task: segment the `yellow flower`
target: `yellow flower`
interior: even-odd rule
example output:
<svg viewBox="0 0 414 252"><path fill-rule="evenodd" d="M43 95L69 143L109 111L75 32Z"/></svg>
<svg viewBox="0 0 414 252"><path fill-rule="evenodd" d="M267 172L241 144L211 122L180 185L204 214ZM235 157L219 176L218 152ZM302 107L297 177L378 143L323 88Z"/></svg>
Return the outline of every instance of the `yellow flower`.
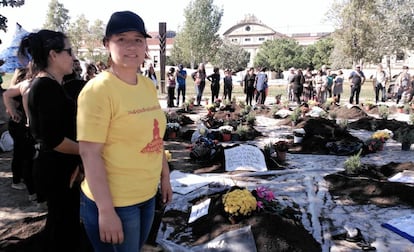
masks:
<svg viewBox="0 0 414 252"><path fill-rule="evenodd" d="M236 189L227 193L223 196L222 201L224 205L224 209L228 214L236 216L241 215L247 216L251 214L252 212L256 210L257 204L256 199L249 190L245 189Z"/></svg>

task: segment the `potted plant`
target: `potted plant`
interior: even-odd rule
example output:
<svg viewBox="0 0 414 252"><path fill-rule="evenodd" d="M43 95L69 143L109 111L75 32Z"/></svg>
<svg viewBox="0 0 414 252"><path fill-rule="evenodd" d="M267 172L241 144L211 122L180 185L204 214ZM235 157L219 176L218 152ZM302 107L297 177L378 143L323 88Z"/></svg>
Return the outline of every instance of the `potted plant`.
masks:
<svg viewBox="0 0 414 252"><path fill-rule="evenodd" d="M168 139L173 139L177 138L177 134L178 134L180 128L180 124L176 122L170 122L168 123L167 124L167 133Z"/></svg>
<svg viewBox="0 0 414 252"><path fill-rule="evenodd" d="M409 151L412 144L413 142L414 144L414 127L410 126L412 127L401 127L394 132L395 139L399 142L401 142L401 149L404 151Z"/></svg>
<svg viewBox="0 0 414 252"><path fill-rule="evenodd" d="M219 127L219 130L222 136L222 140L225 141L230 141L231 139L231 134L233 130L233 127L229 125L226 125Z"/></svg>
<svg viewBox="0 0 414 252"><path fill-rule="evenodd" d="M289 148L289 144L287 141L283 140L279 140L273 144L273 146L277 154L277 158L281 163L285 162L286 158L286 154Z"/></svg>
<svg viewBox="0 0 414 252"><path fill-rule="evenodd" d="M256 199L253 195L247 188L243 188L235 186L222 196L222 201L225 213L228 215L229 221L233 224L237 223L244 218L249 217L252 213L256 211L257 207L257 203Z"/></svg>

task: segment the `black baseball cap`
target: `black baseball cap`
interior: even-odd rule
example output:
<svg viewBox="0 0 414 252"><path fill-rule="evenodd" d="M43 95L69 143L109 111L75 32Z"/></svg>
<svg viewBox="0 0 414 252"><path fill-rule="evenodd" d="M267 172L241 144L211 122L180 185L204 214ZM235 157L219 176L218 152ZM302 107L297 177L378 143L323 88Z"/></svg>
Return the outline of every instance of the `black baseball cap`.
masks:
<svg viewBox="0 0 414 252"><path fill-rule="evenodd" d="M105 38L109 38L112 35L130 31L136 31L140 33L147 38L151 38L151 36L146 32L145 25L141 17L134 13L130 11L122 11L118 12L114 12L111 16L109 21L107 24L106 29Z"/></svg>

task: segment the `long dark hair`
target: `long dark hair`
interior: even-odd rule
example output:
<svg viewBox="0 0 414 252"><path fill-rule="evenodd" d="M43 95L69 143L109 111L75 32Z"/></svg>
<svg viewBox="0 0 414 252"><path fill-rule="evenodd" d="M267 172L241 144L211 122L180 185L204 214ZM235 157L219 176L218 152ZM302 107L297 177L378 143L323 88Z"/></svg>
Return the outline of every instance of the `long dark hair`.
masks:
<svg viewBox="0 0 414 252"><path fill-rule="evenodd" d="M22 64L25 65L30 61L32 61L34 71L42 71L48 67L48 59L49 53L52 49L57 52L62 52L65 46L65 39L67 39L67 36L61 32L54 31L48 30L41 30L35 33L31 33L24 37L21 42L18 51L18 57Z"/></svg>

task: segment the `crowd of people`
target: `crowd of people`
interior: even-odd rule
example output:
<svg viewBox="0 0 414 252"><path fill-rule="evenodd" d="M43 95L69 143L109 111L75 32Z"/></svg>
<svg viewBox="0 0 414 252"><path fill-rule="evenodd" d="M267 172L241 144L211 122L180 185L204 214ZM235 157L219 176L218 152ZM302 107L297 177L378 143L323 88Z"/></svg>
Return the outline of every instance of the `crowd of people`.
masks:
<svg viewBox="0 0 414 252"><path fill-rule="evenodd" d="M339 103L344 89L345 80L349 80L350 90L349 104L360 104L360 97L361 88L367 80L367 78L362 70L360 65L356 65L354 69L350 72L349 76L345 76L342 70L333 71L325 66L315 72L307 68L303 74L302 69L290 68L287 78L287 96L290 101L300 104L309 100L313 100L322 104L326 102L328 98L332 98L335 102ZM391 84L391 79L389 75L384 69L382 64L378 64L375 73L369 77L372 81L373 85L373 94L375 97L375 103L384 102L390 99L394 100L398 104L412 102L414 95L414 76L410 76L408 72L408 66L403 66L402 71L397 76L394 83Z"/></svg>

